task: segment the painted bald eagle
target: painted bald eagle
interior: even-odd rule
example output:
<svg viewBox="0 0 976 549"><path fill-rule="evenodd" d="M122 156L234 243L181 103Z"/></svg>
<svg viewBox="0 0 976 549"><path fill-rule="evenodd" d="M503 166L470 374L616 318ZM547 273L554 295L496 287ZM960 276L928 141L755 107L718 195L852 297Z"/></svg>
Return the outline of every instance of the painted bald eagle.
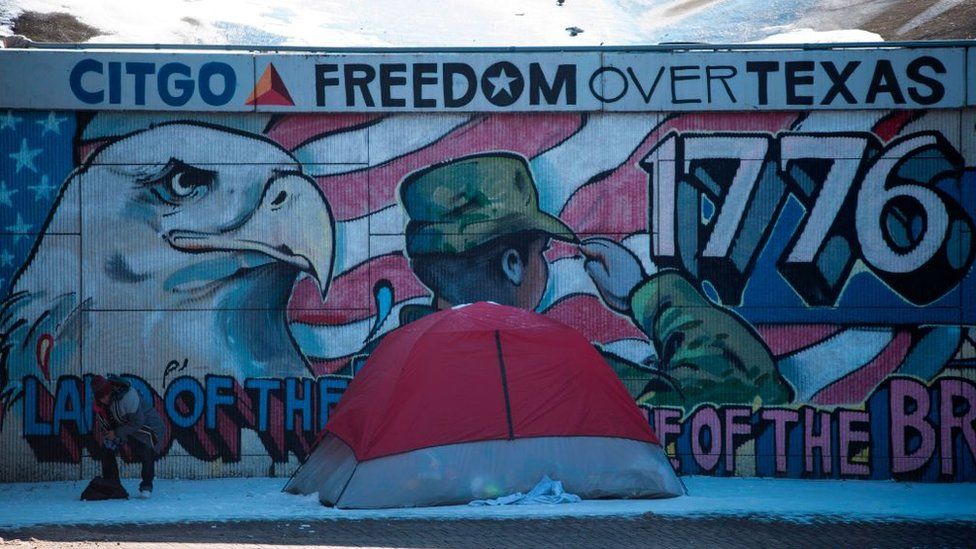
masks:
<svg viewBox="0 0 976 549"><path fill-rule="evenodd" d="M52 384L62 374L124 372L139 375L158 388L171 359L188 365L181 375L229 374L240 378L308 375L308 363L290 335L286 317L288 299L298 276L304 272L315 279L324 297L334 261L334 220L323 194L289 153L264 137L199 123L178 122L157 125L106 144L67 179L30 257L17 275L10 294L0 305L0 381L3 403L8 406L19 397L23 376L33 375Z"/></svg>

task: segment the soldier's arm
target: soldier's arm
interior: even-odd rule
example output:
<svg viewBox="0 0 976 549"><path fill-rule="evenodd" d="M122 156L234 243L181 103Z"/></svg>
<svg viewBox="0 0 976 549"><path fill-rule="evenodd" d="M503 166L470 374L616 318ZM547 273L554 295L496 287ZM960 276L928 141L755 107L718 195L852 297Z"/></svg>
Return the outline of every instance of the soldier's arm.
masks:
<svg viewBox="0 0 976 549"><path fill-rule="evenodd" d="M644 273L637 258L620 244L604 239L593 239L584 242L580 249L587 258L586 269L607 305L630 318L650 339L658 355L656 375L663 386L669 387L670 391L656 391L652 401L658 404L675 404L690 407L700 402L753 404L757 399L766 403L781 403L790 400L791 389L776 368L772 355L752 326L731 311L709 301L694 283L676 271L662 271L649 276Z"/></svg>

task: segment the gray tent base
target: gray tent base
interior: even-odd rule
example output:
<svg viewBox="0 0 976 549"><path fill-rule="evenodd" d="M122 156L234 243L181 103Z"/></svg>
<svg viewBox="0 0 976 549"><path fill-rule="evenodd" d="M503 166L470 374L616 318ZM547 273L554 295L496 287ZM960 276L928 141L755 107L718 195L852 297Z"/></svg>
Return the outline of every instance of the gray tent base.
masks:
<svg viewBox="0 0 976 549"><path fill-rule="evenodd" d="M483 441L432 447L360 462L346 444L328 433L285 487L285 491L296 494L318 493L323 504L340 508L386 508L463 504L472 500L493 498L516 492L527 492L545 475L562 482L565 490L585 498L661 498L681 495L684 491L662 448L658 445L626 439L603 437L546 437Z"/></svg>

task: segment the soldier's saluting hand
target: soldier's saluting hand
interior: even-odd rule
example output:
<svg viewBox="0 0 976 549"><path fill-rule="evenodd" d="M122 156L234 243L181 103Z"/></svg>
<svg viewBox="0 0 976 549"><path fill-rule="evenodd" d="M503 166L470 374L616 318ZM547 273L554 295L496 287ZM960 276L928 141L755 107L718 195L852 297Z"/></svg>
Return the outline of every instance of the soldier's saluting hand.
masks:
<svg viewBox="0 0 976 549"><path fill-rule="evenodd" d="M605 303L614 310L629 317L650 339L658 355L657 369L652 371L657 377L638 398L640 402L684 407L686 411L701 403L753 404L757 398L764 404L784 403L790 401L792 390L776 367L770 351L755 330L735 313L709 300L693 282L677 271L667 269L648 276L635 256L621 244L605 238L589 238L578 246L585 258L585 268Z"/></svg>

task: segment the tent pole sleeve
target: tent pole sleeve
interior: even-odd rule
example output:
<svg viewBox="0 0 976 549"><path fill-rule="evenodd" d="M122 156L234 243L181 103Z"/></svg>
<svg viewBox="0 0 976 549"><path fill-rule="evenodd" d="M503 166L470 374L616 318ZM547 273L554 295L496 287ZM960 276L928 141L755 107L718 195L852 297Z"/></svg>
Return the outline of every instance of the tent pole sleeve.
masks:
<svg viewBox="0 0 976 549"><path fill-rule="evenodd" d="M500 370L502 386L503 390L506 415L508 430L508 440L514 440L514 433L507 380L506 372L500 338L500 332L496 329L494 333Z"/></svg>

